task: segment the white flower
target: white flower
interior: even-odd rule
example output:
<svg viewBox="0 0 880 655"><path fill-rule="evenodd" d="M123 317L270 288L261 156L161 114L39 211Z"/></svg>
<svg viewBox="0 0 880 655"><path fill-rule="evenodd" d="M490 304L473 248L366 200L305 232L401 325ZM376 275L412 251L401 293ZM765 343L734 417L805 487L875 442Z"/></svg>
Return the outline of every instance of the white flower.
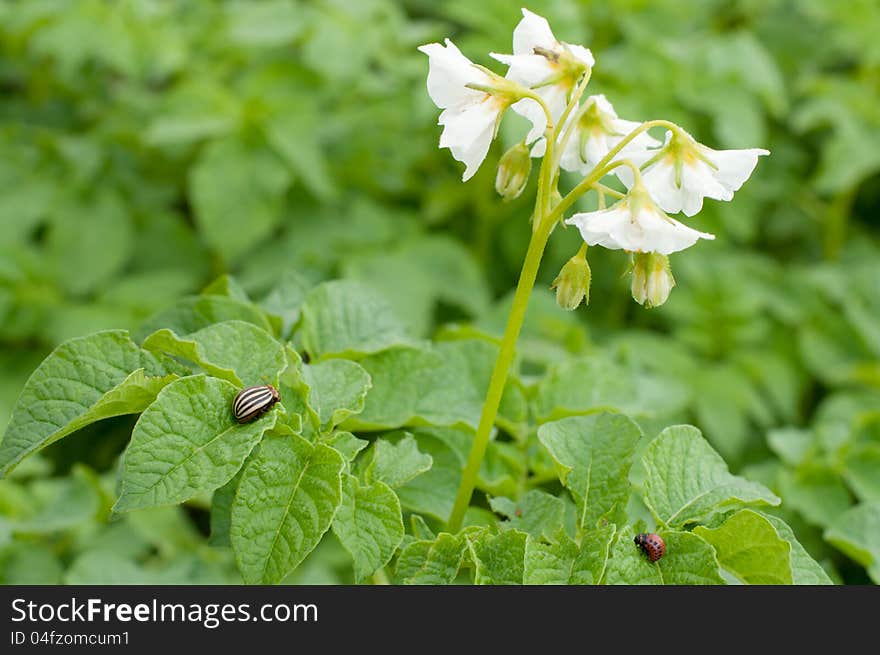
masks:
<svg viewBox="0 0 880 655"><path fill-rule="evenodd" d="M620 119L611 104L603 94L588 97L579 111L572 114L568 122L576 121L573 131L566 143L560 159L560 165L564 170L587 174L626 136L642 124L638 122ZM661 145L660 141L643 132L626 144L614 160L637 157L648 149ZM546 150L546 139L541 138L534 146L531 153L533 157L542 157ZM568 128L568 123L560 134L560 140Z"/></svg>
<svg viewBox="0 0 880 655"><path fill-rule="evenodd" d="M663 210L670 213L684 212L689 217L701 211L704 197L728 201L749 177L756 166L759 156L771 154L766 150L757 148L736 150L714 150L696 142L687 132L675 133L667 132L665 144L660 150L635 153L628 156L638 167L650 161L642 173L642 180L650 195ZM621 168L617 175L628 186L632 185L633 178L630 170Z"/></svg>
<svg viewBox="0 0 880 655"><path fill-rule="evenodd" d="M567 104L569 95L584 73L594 65L595 61L590 50L581 46L560 42L554 36L546 19L523 8L523 18L513 32L513 55L490 53L493 58L510 66L507 75L508 79L533 89L545 101L555 121L559 118ZM530 144L543 134L546 126L546 117L542 108L534 100L524 98L512 106L513 110L530 120L532 127L526 139Z"/></svg>
<svg viewBox="0 0 880 655"><path fill-rule="evenodd" d="M635 255L633 262L631 289L632 296L634 300L647 308L658 307L666 302L672 289L675 285L668 259L665 255L654 253L640 253Z"/></svg>
<svg viewBox="0 0 880 655"><path fill-rule="evenodd" d="M512 102L522 97L517 87L507 80L471 62L450 40L445 39L446 46L434 42L417 48L429 57L429 71L427 79L428 93L436 105L443 110L437 123L444 126L439 146L449 148L454 158L466 165L463 180L467 180L475 174L487 154L502 115Z"/></svg>
<svg viewBox="0 0 880 655"><path fill-rule="evenodd" d="M695 230L667 216L653 202L643 187L635 187L624 199L607 209L575 214L564 222L577 226L585 242L589 245L598 245L611 249L621 249L633 252L651 252L666 255L688 248L701 238L714 240L714 235Z"/></svg>

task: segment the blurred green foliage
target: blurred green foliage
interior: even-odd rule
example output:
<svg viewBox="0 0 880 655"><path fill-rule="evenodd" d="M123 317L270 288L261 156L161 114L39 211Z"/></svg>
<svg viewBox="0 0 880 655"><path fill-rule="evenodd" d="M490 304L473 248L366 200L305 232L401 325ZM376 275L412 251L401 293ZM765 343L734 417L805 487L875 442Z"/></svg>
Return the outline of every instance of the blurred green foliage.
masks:
<svg viewBox="0 0 880 655"><path fill-rule="evenodd" d="M251 297L296 293L323 279L356 278L383 294L412 336L498 335L528 236L529 192L509 205L494 197L494 161L522 132L512 117L477 177L462 185L460 165L437 146L436 112L424 90L427 63L415 46L448 36L479 63L491 65L487 52L507 50L520 2L456 0L272 0L261 2L6 0L0 4L0 419L3 425L27 376L51 348L67 338L106 328L133 329L183 296L197 292L222 273L232 273ZM536 294L520 344L524 380L542 378L533 395L586 384L638 417L650 437L673 416L699 426L735 472L765 483L784 499L780 510L803 544L839 582L880 581L880 555L867 527L880 525L880 43L880 7L872 0L711 0L694 4L671 0L535 1L528 8L547 16L560 39L591 46L597 60L590 93L605 93L624 119L674 119L711 147L767 147L771 152L733 203L710 203L692 224L719 237L671 259L677 285L665 307L647 312L630 300L623 257L591 251L592 305L569 315L556 308L549 292ZM208 581L229 580L231 563L204 543L206 504L136 514L106 527L115 460L132 425L112 418L59 443L0 487L0 581L102 581L101 547L123 559L120 580ZM348 556L332 538L297 573L302 581L347 581ZM546 288L578 245L574 230L556 231L539 278ZM652 426L650 416L659 404L665 423ZM10 530L26 518L30 529Z"/></svg>

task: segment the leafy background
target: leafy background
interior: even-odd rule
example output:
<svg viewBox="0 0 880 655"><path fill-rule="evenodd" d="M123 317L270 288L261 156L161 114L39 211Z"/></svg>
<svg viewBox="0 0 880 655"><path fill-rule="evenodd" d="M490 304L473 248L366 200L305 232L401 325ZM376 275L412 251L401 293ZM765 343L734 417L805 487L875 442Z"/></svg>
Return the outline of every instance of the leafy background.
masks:
<svg viewBox="0 0 880 655"><path fill-rule="evenodd" d="M518 549L539 562L545 526L525 525L470 544L433 534L451 505L463 437L450 427L473 421L528 237L529 194L509 205L494 197L494 161L522 132L511 118L478 176L462 185L460 166L437 145L436 111L424 90L426 62L415 46L447 36L481 64L489 51L507 51L520 3L416 0L219 2L83 1L59 4L25 0L0 2L0 423L5 424L29 374L59 342L104 329L128 329L138 340L165 326L183 335L225 318L251 320L285 338L292 332L299 352L339 354L370 372L371 389L326 405L320 424L342 425L373 442L338 492L367 501L398 496L407 518L407 546L395 565L398 580L450 581L468 561L478 582L510 580L483 564ZM569 315L558 309L547 286L578 244L574 232L558 230L548 251L520 344L521 368L503 426L511 441L496 440L481 479L478 503L512 522L527 503L553 502L525 492L519 481L526 456L532 474L543 466L551 492L560 456L536 426L604 407L629 413L644 431L636 458L667 424L693 423L738 476L764 484L783 500L777 508L744 509L722 524L699 526L672 550L687 554L699 534L723 560L726 533L763 532L779 515L835 583L880 583L880 47L880 7L869 1L536 1L528 6L549 18L559 38L591 46L597 60L591 92L604 92L626 119L674 119L711 147L766 147L772 151L733 203L710 203L693 224L719 237L672 259L677 285L665 307L647 312L630 300L623 258L591 250L592 304ZM240 580L229 549L209 544L212 498L202 493L180 505L140 509L110 521L120 456L135 420L123 415L89 425L23 462L0 486L0 579L4 582L211 582ZM334 527L288 582L351 582L364 576L343 528ZM325 294L311 306L329 308L353 288L373 294L383 310L363 309L373 332L355 335L326 332L321 312L299 316L306 293ZM399 399L391 381L409 369L416 390L419 372L436 359L453 363L434 398ZM217 297L260 306L248 317L217 310ZM611 556L607 579L629 581L624 558ZM633 475L632 514L645 497L637 466ZM583 564L581 582L594 575L573 542L568 557ZM531 570L513 578L540 582L555 579ZM762 562L778 557L779 542L770 539ZM365 445L338 436L340 451ZM386 470L397 460L413 464L405 471ZM440 571L425 564L458 562Z"/></svg>

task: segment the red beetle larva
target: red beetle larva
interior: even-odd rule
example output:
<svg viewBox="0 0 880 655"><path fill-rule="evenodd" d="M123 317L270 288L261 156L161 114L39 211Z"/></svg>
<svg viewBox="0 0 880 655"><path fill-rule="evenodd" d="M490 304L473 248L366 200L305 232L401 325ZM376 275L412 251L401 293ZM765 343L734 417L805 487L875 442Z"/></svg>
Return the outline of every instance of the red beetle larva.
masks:
<svg viewBox="0 0 880 655"><path fill-rule="evenodd" d="M238 423L243 424L255 420L266 412L280 400L280 395L277 389L271 385L260 385L244 388L236 395L232 406L234 417Z"/></svg>
<svg viewBox="0 0 880 655"><path fill-rule="evenodd" d="M635 536L634 541L648 557L651 562L655 562L665 555L665 544L663 540L659 535L651 533L640 533Z"/></svg>

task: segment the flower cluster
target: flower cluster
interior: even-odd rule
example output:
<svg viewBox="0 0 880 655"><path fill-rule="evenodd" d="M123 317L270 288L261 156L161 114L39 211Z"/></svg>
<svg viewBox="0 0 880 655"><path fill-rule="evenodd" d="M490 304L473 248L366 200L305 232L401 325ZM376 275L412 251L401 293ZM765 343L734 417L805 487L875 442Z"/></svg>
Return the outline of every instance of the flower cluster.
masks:
<svg viewBox="0 0 880 655"><path fill-rule="evenodd" d="M602 203L597 211L576 213L563 221L577 227L586 245L625 250L632 255L632 291L634 299L648 308L664 304L674 283L667 256L715 236L694 229L668 215L682 213L690 218L701 210L704 198L729 201L752 173L760 156L770 154L764 149L714 150L701 144L680 127L668 121L637 122L620 118L604 94L583 96L596 61L588 47L557 41L546 19L523 8L523 16L513 33L513 55L490 53L493 58L509 67L504 77L468 60L450 40L419 47L429 57L428 92L442 112L438 123L444 127L439 145L450 149L454 158L465 164L464 181L474 175L484 161L504 113L510 108L532 123L527 135L502 158L495 186L506 200L520 195L528 181L531 157L545 159L541 166L550 165L550 187L542 191L567 207L581 194L591 189L599 191ZM589 289L572 287L575 281L588 285L590 276L583 249L570 262L554 283L560 305L572 310L588 295ZM559 168L583 176L569 203L562 199L556 188ZM616 177L628 191L620 194L600 183L608 175ZM559 220L550 206L543 215L537 207L535 220ZM662 143L647 132L657 126L667 130ZM604 208L606 192L622 196L612 207Z"/></svg>

